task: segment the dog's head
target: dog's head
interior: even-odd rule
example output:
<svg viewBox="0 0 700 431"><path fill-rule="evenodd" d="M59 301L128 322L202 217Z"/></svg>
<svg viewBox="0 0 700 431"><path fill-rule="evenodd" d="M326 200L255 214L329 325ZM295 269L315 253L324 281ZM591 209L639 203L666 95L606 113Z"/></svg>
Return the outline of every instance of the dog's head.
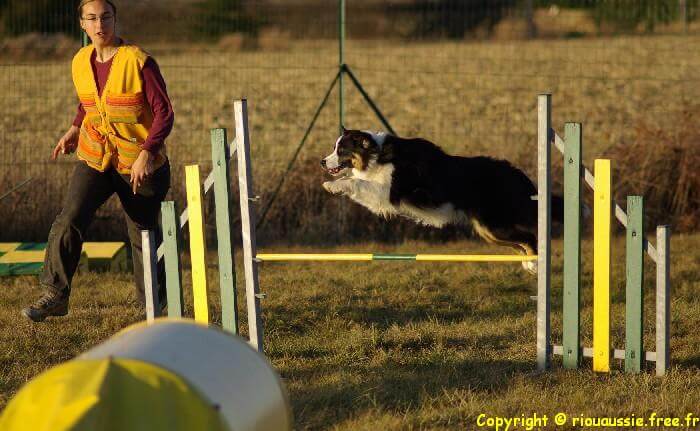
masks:
<svg viewBox="0 0 700 431"><path fill-rule="evenodd" d="M321 160L321 165L330 175L337 176L347 169L354 169L362 171L367 169L372 161L376 161L381 150L381 146L383 139L383 135L357 130L347 130L343 129L343 133L336 141L334 151L329 155Z"/></svg>

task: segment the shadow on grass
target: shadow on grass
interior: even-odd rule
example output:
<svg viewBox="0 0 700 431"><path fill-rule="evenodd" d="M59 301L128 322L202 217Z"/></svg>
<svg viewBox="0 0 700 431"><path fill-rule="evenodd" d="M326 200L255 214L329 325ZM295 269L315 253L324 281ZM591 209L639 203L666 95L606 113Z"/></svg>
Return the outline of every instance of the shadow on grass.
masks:
<svg viewBox="0 0 700 431"><path fill-rule="evenodd" d="M462 389L471 393L478 392L487 397L507 392L514 375L532 371L532 362L500 360L465 360L457 362L452 361L423 364L408 364L391 361L377 367L352 367L338 371L340 382L328 383L321 378L325 373L319 369L292 372L284 378L306 383L291 388L290 393L297 426L301 429L328 429L349 419L374 410L386 411L400 416L408 409L424 406L431 400Z"/></svg>
<svg viewBox="0 0 700 431"><path fill-rule="evenodd" d="M273 326L282 325L274 329L284 332L303 333L317 325L326 325L328 316L336 316L342 320L383 329L396 325L402 326L410 323L437 322L448 324L455 324L466 321L490 321L506 318L519 318L528 313L535 311L535 303L528 300L517 299L488 303L465 302L459 299L420 303L374 303L370 297L359 300L355 297L353 302L341 304L330 304L324 301L314 302L312 312L300 304L284 304L268 306L265 311L272 318L268 320Z"/></svg>
<svg viewBox="0 0 700 431"><path fill-rule="evenodd" d="M673 365L678 365L682 368L687 368L694 367L700 369L700 355L695 355L686 358L677 360Z"/></svg>

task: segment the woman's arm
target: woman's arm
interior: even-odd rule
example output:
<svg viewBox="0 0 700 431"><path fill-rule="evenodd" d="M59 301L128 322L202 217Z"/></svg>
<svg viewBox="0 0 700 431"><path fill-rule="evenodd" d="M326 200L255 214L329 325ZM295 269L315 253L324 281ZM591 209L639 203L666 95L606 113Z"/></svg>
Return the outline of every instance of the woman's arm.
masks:
<svg viewBox="0 0 700 431"><path fill-rule="evenodd" d="M165 139L171 132L174 120L174 116L170 100L167 93L166 85L156 61L149 57L144 65L142 71L144 96L152 109L153 117L153 122L148 137L143 145L143 149L155 154L161 147Z"/></svg>
<svg viewBox="0 0 700 431"><path fill-rule="evenodd" d="M157 64L150 56L142 69L144 96L152 109L153 121L147 138L142 147L143 149L132 166L131 173L132 192L135 194L145 177L151 174L153 169L152 162L155 155L161 148L165 139L173 128L174 116L164 81Z"/></svg>
<svg viewBox="0 0 700 431"><path fill-rule="evenodd" d="M80 128L81 126L86 113L83 107L82 103L79 103L77 110L77 112L73 122L73 126Z"/></svg>

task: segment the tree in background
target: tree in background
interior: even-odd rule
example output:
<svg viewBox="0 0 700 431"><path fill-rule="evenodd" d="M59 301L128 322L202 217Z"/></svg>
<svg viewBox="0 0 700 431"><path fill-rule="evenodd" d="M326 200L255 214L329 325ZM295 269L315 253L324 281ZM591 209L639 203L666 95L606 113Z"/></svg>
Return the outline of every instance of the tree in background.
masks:
<svg viewBox="0 0 700 431"><path fill-rule="evenodd" d="M64 0L0 0L0 28L4 35L13 36L31 32L44 33L64 33L70 35L78 34L78 24L75 14L76 3Z"/></svg>
<svg viewBox="0 0 700 431"><path fill-rule="evenodd" d="M677 0L537 0L535 4L539 7L559 6L565 8L571 8L588 9L599 28L607 24L620 31L632 31L643 25L646 31L652 32L658 24L667 24L681 19L681 2ZM686 18L694 21L698 10L699 0L686 0L687 13Z"/></svg>
<svg viewBox="0 0 700 431"><path fill-rule="evenodd" d="M679 19L680 15L679 0L616 0L612 1L600 2L593 11L593 17L599 27L604 23L614 24L615 28L624 31L630 31L636 29L640 24L644 24L645 30L651 33L658 24L666 24Z"/></svg>
<svg viewBox="0 0 700 431"><path fill-rule="evenodd" d="M445 37L453 39L460 39L477 28L484 27L490 32L499 21L507 14L508 10L517 4L518 0L416 0L405 4L390 5L386 10L390 13L396 13L415 16L415 25L409 37Z"/></svg>
<svg viewBox="0 0 700 431"><path fill-rule="evenodd" d="M222 35L230 33L243 33L254 36L257 36L260 29L264 24L264 20L262 16L251 11L252 2L244 0L204 0L197 4L192 22L193 24L193 30L196 35L209 39L215 39Z"/></svg>

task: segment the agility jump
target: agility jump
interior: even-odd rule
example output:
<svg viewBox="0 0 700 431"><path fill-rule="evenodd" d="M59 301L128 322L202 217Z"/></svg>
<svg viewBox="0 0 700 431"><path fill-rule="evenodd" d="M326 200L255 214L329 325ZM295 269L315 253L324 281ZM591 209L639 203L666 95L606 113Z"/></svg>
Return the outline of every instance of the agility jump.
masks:
<svg viewBox="0 0 700 431"><path fill-rule="evenodd" d="M538 276L537 353L539 370L548 368L552 354L562 355L564 368L577 368L582 357L593 357L593 371L610 372L611 352L614 359L624 359L626 372L638 372L644 368L644 361L655 362L657 376L663 376L669 368L670 284L670 227L657 226L657 249L645 239L643 224L643 198L639 196L628 196L627 213L612 201L611 164L609 160L595 160L595 177L582 165L582 125L577 123L566 123L564 140L551 132L551 95L540 95L538 99L538 180L540 205L546 206L548 202L550 178L550 140L564 156L564 261L562 345L551 345L550 306L550 270ZM594 274L593 347L580 347L580 308L581 178L594 192ZM626 229L626 349L610 349L610 295L611 277L610 272L611 230L613 214ZM643 256L645 251L656 264L656 303L655 336L656 352L645 352L643 346ZM548 245L539 252L539 266L549 265L549 210L545 208L540 211L540 242Z"/></svg>
<svg viewBox="0 0 700 431"><path fill-rule="evenodd" d="M544 370L550 366L552 355L562 355L565 368L578 368L583 357L593 357L593 370L601 372L609 372L611 358L624 359L626 372L638 372L644 368L644 361L656 362L656 375L664 375L669 366L669 320L670 316L669 249L670 229L666 226L657 227L657 249L644 239L642 197L628 197L628 214L615 204L614 215L627 229L627 259L626 350L610 348L610 249L612 206L610 160L596 160L595 169L597 180L582 164L582 126L576 123L566 123L564 140L555 134L551 126L551 94L538 97L538 256L506 255L378 254L280 253L273 254L257 253L254 209L249 203L259 199L253 194L248 121L247 100L239 100L234 103L236 134L233 145L227 148L225 129L212 130L213 162L214 170L204 183L205 192L215 184L217 231L219 250L223 328L238 333L231 225L228 160L237 155L244 267L250 344L263 352L263 328L260 316L260 291L258 279L258 264L268 261L385 261L518 262L537 261L537 369ZM195 312L195 320L208 321L201 191L198 167L187 167L188 207L177 221L174 203L163 203L163 255L166 260L168 303L168 316L182 316L182 300L179 255L179 231L189 220ZM564 155L564 269L562 346L551 343L551 143ZM580 346L581 178L594 190L594 342L592 348ZM642 342L643 274L642 255L645 251L656 263L656 351L645 353ZM151 255L144 272L147 283L147 299L152 305L147 308L149 318L156 316L158 309L152 269L160 256L148 232L144 232L144 259Z"/></svg>

